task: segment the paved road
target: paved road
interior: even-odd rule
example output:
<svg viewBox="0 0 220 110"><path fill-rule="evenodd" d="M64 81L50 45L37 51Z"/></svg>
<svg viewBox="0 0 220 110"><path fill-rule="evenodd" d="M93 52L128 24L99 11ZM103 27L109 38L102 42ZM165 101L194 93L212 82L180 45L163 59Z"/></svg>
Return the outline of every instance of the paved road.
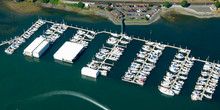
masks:
<svg viewBox="0 0 220 110"><path fill-rule="evenodd" d="M154 4L162 4L165 2L157 2L143 1L113 1L113 3L117 3L130 4L145 4L149 3ZM83 2L89 2L102 3L106 3L109 1L107 0L80 0ZM202 2L198 3L194 2L190 2L190 4L195 5L207 5L214 4L214 2L210 3L212 2L205 3L207 2ZM170 2L171 4L176 3L178 5L182 4L179 2ZM67 1L80 1L78 0L64 0Z"/></svg>

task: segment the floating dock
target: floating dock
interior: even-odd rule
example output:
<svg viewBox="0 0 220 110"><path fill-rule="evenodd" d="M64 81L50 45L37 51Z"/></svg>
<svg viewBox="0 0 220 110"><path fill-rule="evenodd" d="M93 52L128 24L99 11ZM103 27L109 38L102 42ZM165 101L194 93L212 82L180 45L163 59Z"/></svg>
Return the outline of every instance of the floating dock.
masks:
<svg viewBox="0 0 220 110"><path fill-rule="evenodd" d="M9 45L11 42L11 45L6 49L5 50L6 53L9 54L13 54L16 49L23 43L25 42L25 39L29 39L32 34L35 34L33 33L39 29L37 28L40 28L43 24L47 23L43 20L39 19L39 20L35 22L32 26L19 37L15 37L15 38L9 41L5 42L1 44L0 45L0 46L8 43Z"/></svg>
<svg viewBox="0 0 220 110"><path fill-rule="evenodd" d="M107 76L107 71L110 71L111 67L109 67L114 65L112 64L106 63L106 60L117 61L122 54L123 50L127 47L119 44L122 43L122 38L123 39L128 39L126 40L130 39L131 41L131 38L123 34L122 34L119 36L115 36L115 33L114 35L113 33L114 37L110 37L107 41L108 44L113 45L113 47L109 47L103 46L103 47L100 51L100 52L96 54L97 59L101 59L101 61L91 60L93 61L89 64L87 66L92 69L95 70L99 71L103 76ZM102 54L105 56L99 57L102 56L98 54ZM96 76L94 75L86 75L89 76ZM84 75L86 74L80 73L83 75ZM129 42L127 41L126 43L129 43L130 41ZM92 74L94 73L90 73L88 74ZM125 41L123 42L124 44L125 42ZM95 77L93 78L98 78L96 77ZM121 38L118 38L119 37Z"/></svg>
<svg viewBox="0 0 220 110"><path fill-rule="evenodd" d="M163 49L164 51L165 45L162 46L160 43L151 42L147 41L147 43L146 41L144 46L143 44L142 50L141 50L138 55L137 53L138 59L135 60L129 68L128 70L122 78L122 80L128 82L136 84L143 86L144 85L146 80L147 80L147 76L151 74L149 73L154 69L155 65L155 64L158 59L162 54ZM161 49L155 48L159 46L157 45L161 45L162 47ZM150 60L153 59L155 60ZM140 67L138 66L141 65Z"/></svg>
<svg viewBox="0 0 220 110"><path fill-rule="evenodd" d="M219 72L220 74L220 66L219 64L209 63L205 62L205 63L201 72L201 76L198 79L195 86L194 90L191 95L191 100L195 101L200 100L200 101L203 100L203 96L204 97L208 99L212 99L212 95L213 95L218 84L218 81L220 76Z"/></svg>

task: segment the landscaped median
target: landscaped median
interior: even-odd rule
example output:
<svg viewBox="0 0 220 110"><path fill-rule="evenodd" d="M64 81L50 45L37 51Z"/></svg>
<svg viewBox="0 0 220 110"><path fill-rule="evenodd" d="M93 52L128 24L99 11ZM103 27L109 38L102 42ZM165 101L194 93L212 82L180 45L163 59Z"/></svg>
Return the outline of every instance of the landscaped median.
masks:
<svg viewBox="0 0 220 110"><path fill-rule="evenodd" d="M148 20L144 19L125 19L124 22L146 22Z"/></svg>

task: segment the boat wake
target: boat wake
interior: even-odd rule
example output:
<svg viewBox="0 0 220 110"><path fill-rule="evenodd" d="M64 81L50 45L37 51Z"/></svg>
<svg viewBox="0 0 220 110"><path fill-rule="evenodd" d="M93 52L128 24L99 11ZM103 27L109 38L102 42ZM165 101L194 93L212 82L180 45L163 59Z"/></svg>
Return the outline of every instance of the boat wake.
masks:
<svg viewBox="0 0 220 110"><path fill-rule="evenodd" d="M44 100L50 97L58 95L65 95L77 97L87 101L101 108L102 109L106 110L110 110L109 108L101 104L90 97L80 93L73 91L60 90L58 91L54 91L43 94L36 96L23 100L22 100L18 102L22 102L26 101L29 102L30 100L35 101Z"/></svg>

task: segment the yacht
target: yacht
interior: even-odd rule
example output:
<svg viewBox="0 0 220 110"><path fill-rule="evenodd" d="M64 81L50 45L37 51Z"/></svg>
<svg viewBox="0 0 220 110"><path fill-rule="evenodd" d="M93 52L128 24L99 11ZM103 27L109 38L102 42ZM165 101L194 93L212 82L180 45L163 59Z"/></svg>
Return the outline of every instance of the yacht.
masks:
<svg viewBox="0 0 220 110"><path fill-rule="evenodd" d="M208 95L209 94L204 94L204 98L205 97L209 99L212 99L212 94Z"/></svg>
<svg viewBox="0 0 220 110"><path fill-rule="evenodd" d="M179 54L175 55L176 58L181 59L185 57L182 53L177 53Z"/></svg>
<svg viewBox="0 0 220 110"><path fill-rule="evenodd" d="M132 40L132 37L126 36L126 35L122 37L128 40Z"/></svg>
<svg viewBox="0 0 220 110"><path fill-rule="evenodd" d="M118 39L113 37L110 37L107 41L108 44L116 44L118 41Z"/></svg>
<svg viewBox="0 0 220 110"><path fill-rule="evenodd" d="M135 61L137 62L144 63L144 60L140 58L137 58Z"/></svg>
<svg viewBox="0 0 220 110"><path fill-rule="evenodd" d="M90 35L86 34L87 37L91 39L94 39L96 37L94 35Z"/></svg>
<svg viewBox="0 0 220 110"><path fill-rule="evenodd" d="M171 96L174 96L174 92L171 90L167 88L162 86L158 86L159 91L163 93L164 94Z"/></svg>
<svg viewBox="0 0 220 110"><path fill-rule="evenodd" d="M143 45L142 49L145 51L149 52L153 49L151 47L147 45Z"/></svg>
<svg viewBox="0 0 220 110"><path fill-rule="evenodd" d="M123 40L121 40L120 43L124 44L128 44L130 42Z"/></svg>
<svg viewBox="0 0 220 110"><path fill-rule="evenodd" d="M156 46L156 48L161 49L159 50L164 50L165 49L165 45L163 44L158 43Z"/></svg>
<svg viewBox="0 0 220 110"><path fill-rule="evenodd" d="M195 101L200 100L200 93L201 95L200 91L198 91L194 90L191 95L191 100Z"/></svg>

